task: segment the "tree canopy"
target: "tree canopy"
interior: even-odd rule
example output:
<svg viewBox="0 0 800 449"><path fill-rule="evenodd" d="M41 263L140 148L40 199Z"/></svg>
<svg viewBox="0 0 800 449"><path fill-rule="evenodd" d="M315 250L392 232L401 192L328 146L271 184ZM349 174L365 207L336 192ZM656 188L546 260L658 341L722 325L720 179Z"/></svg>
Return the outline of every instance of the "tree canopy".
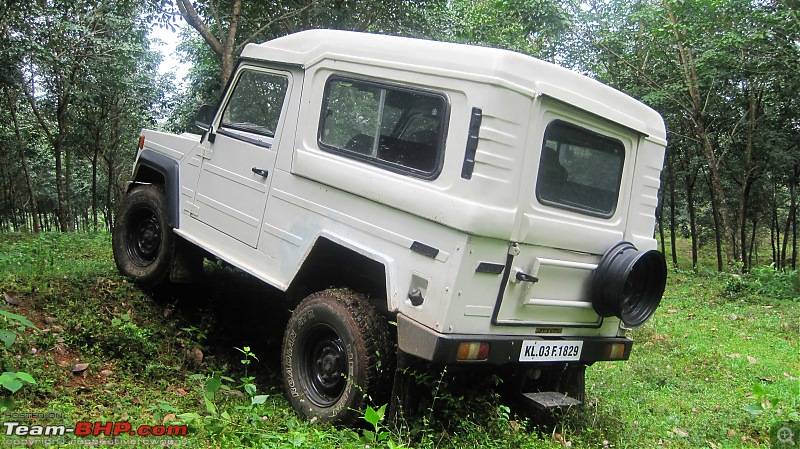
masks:
<svg viewBox="0 0 800 449"><path fill-rule="evenodd" d="M663 176L658 229L663 245L682 236L691 239L695 266L700 247L713 244L719 270L772 262L779 267L796 264L797 192L800 179L800 105L795 94L800 86L800 7L786 0L644 0L639 2L527 0L278 0L270 2L235 0L41 0L32 4L9 0L0 3L0 51L6 62L0 70L3 107L0 113L0 133L10 144L0 149L0 228L7 230L96 229L113 225L113 205L122 192L138 129L145 126L177 131L192 130L194 114L200 104L216 102L244 46L308 28L332 28L394 34L505 48L532 55L590 75L647 103L663 115L670 135ZM180 50L192 67L182 89L156 71L160 56L149 49L148 26L172 27L180 16L192 27L184 32Z"/></svg>

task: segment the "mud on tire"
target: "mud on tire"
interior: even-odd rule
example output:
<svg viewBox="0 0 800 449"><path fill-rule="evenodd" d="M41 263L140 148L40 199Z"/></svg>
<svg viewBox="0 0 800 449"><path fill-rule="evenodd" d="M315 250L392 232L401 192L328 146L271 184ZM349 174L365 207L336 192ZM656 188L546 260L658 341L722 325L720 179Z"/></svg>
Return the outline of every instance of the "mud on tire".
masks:
<svg viewBox="0 0 800 449"><path fill-rule="evenodd" d="M394 346L390 341L388 323L363 296L344 289L320 291L305 298L293 312L284 335L281 361L286 396L296 411L307 417L334 424L351 425L360 417L368 404L382 405L387 402L395 363Z"/></svg>
<svg viewBox="0 0 800 449"><path fill-rule="evenodd" d="M159 185L142 185L135 188L126 195L117 211L117 219L112 235L112 245L115 262L120 272L124 275L132 278L137 284L145 286L156 286L166 277L170 270L174 239L172 228L166 223L167 205L163 187Z"/></svg>

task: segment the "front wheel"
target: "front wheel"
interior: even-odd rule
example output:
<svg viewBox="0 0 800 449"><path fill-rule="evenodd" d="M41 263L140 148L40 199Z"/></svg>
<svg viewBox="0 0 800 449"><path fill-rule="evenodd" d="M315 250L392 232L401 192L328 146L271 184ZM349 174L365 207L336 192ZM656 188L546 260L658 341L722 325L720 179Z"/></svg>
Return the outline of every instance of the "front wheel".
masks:
<svg viewBox="0 0 800 449"><path fill-rule="evenodd" d="M296 411L309 418L336 424L351 425L362 415L368 403L383 405L387 399L391 377L394 373L394 349L390 341L388 324L377 312L374 306L361 295L342 289L317 292L303 300L291 316L283 339L282 358L283 378L287 397Z"/></svg>
<svg viewBox="0 0 800 449"><path fill-rule="evenodd" d="M143 185L135 188L122 200L117 213L117 220L112 235L112 247L115 261L120 273L131 278L138 284L145 286L154 286L160 283L170 271L174 237L172 229L166 222L167 205L163 188L158 185Z"/></svg>

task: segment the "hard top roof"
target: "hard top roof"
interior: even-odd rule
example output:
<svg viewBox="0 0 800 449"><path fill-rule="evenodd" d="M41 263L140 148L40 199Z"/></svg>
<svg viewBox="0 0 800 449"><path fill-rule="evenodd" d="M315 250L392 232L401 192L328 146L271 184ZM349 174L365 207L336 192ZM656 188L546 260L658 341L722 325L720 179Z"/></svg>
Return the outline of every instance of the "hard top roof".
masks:
<svg viewBox="0 0 800 449"><path fill-rule="evenodd" d="M530 96L544 95L574 106L644 134L663 144L666 138L663 120L657 112L625 94L581 74L529 56L507 50L394 36L335 30L309 30L285 36L259 44L248 44L242 53L242 58L270 61L310 68L324 60L344 61L468 80L505 87Z"/></svg>

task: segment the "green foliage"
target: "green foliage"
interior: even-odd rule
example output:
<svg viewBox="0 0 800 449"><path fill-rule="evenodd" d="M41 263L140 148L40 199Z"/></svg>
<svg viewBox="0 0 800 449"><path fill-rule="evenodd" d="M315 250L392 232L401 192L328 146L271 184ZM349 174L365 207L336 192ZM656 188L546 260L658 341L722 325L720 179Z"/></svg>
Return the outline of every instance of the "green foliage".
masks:
<svg viewBox="0 0 800 449"><path fill-rule="evenodd" d="M64 415L64 424L80 421L129 421L135 424L188 423L191 432L180 443L193 447L344 448L385 447L444 448L549 448L570 443L572 447L661 447L689 448L702 447L744 448L766 446L771 421L791 420L800 407L798 340L800 317L800 303L753 295L749 301L732 301L722 293L728 278L689 270L672 271L662 305L648 324L628 334L636 341L629 361L617 363L597 363L587 370L586 407L554 416L528 416L496 393L494 378L477 380L462 373L419 370L414 374L424 387L420 414L397 426L388 422L380 407L364 415L367 431L337 428L299 418L284 398L275 358L262 355L255 347L230 347L230 329L241 327L242 314L234 313L227 324L205 321L210 311L198 302L197 291L184 286L168 296L170 304L158 303L117 275L103 238L88 234L60 235L57 245L44 254L60 262L59 270L19 253L13 257L22 264L0 265L0 291L12 293L24 301L17 314L37 324L42 316L53 316L63 332L19 332L16 324L5 326L19 333L16 343L2 352L3 362L17 364L0 371L27 372L36 380L12 394L18 410L40 411L45 397L48 409ZM149 364L172 368L147 372L136 365L123 369L119 360L88 339L79 343L75 336L87 328L123 328L128 322L151 331L158 349ZM231 296L231 286L242 280L226 270L214 270L211 281L201 287L203 299L219 303L221 309L252 307L253 303L235 302L245 289ZM0 234L0 255L39 248L43 236ZM61 346L71 361L76 357L91 363L85 378L53 363ZM206 374L188 375L198 364L186 362L185 351L198 341L204 342ZM83 387L70 384L93 380L105 369L112 371L105 379ZM131 347L133 360L147 358L137 347ZM255 392L240 379L252 376ZM263 302L260 290L253 302ZM258 363L247 353L260 356ZM373 441L387 432L385 440ZM679 263L687 264L682 252ZM750 414L760 406L761 414Z"/></svg>
<svg viewBox="0 0 800 449"><path fill-rule="evenodd" d="M796 234L794 216L798 179L797 129L792 118L797 116L798 104L786 88L800 82L795 66L798 58L796 13L787 2L711 1L694 0L657 2L592 1L591 7L576 3L574 45L565 46L567 65L587 73L650 104L665 118L669 141L667 167L662 176L662 200L666 203L661 216L667 229L694 238L699 247L721 243L723 271L739 262L746 269L760 265L758 245L772 245L771 259L780 268L792 255L792 245L782 245L784 239ZM718 177L720 190L710 193L707 181ZM724 225L722 215L728 215L730 224Z"/></svg>
<svg viewBox="0 0 800 449"><path fill-rule="evenodd" d="M190 336L190 338L194 340L197 344L201 344L205 341L207 337L206 333L202 330L194 326L185 327L180 329Z"/></svg>
<svg viewBox="0 0 800 449"><path fill-rule="evenodd" d="M3 318L6 325L14 325L18 323L17 330L21 331L28 327L36 330L36 327L30 320L23 316L6 311L7 310L0 309L0 317ZM16 338L16 334L10 329L2 329L5 333L2 340L5 344L6 348L10 347L14 342Z"/></svg>
<svg viewBox="0 0 800 449"><path fill-rule="evenodd" d="M125 166L131 159L139 128L155 125L165 92L171 88L168 81L157 74L158 56L148 49L147 25L140 16L140 1L67 1L57 0L50 2L8 2L0 15L0 27L6 31L0 39L0 53L6 63L1 71L0 95L4 104L0 116L0 134L7 143L0 152L3 206L0 210L0 230L65 230L110 228L114 201L122 192Z"/></svg>
<svg viewBox="0 0 800 449"><path fill-rule="evenodd" d="M548 0L455 0L448 3L435 17L441 22L439 32L434 32L433 37L442 40L508 49L532 55L548 60L554 60L558 52L558 42L566 36L571 26L569 14L564 4Z"/></svg>
<svg viewBox="0 0 800 449"><path fill-rule="evenodd" d="M0 340L2 340L6 349L11 347L17 339L17 334L12 329L4 328L6 326L11 326L15 327L17 331L23 331L26 327L37 330L36 326L26 317L0 309L0 318L2 318L3 328L0 328ZM20 371L15 372L7 371L0 374L0 386L12 393L16 393L20 389L26 384L35 384L36 382L32 376L26 372ZM0 403L0 411L8 407Z"/></svg>
<svg viewBox="0 0 800 449"><path fill-rule="evenodd" d="M265 397L257 400L255 398L257 389L254 383L255 377L248 375L248 369L252 361L258 361L258 358L251 351L249 346L245 346L242 348L233 348L239 352L245 357L240 362L244 367L244 375L241 379L240 387L246 394L254 400L252 405L256 405L256 402L263 404Z"/></svg>
<svg viewBox="0 0 800 449"><path fill-rule="evenodd" d="M759 293L769 298L796 301L800 300L800 276L797 271L784 269L780 270L776 269L773 265L754 268L751 272L752 277L760 286Z"/></svg>
<svg viewBox="0 0 800 449"><path fill-rule="evenodd" d="M26 384L36 384L34 378L27 373L23 372L4 372L0 377L0 386L8 390L12 393L16 392Z"/></svg>
<svg viewBox="0 0 800 449"><path fill-rule="evenodd" d="M375 444L383 444L389 449L401 449L405 447L401 444L394 441L391 437L390 429L385 426L384 423L387 405L385 404L376 410L370 406L366 408L363 418L366 422L372 426L372 430L366 429L362 430L362 439L371 447L376 447Z"/></svg>
<svg viewBox="0 0 800 449"><path fill-rule="evenodd" d="M234 37L232 59L238 57L245 43L266 41L287 34L307 29L323 28L364 31L424 37L429 37L440 31L443 27L436 18L445 16L435 15L448 3L442 0L394 0L388 1L318 0L310 3L281 2L242 2L237 30ZM184 34L179 50L192 65L182 91L175 94L169 100L174 107L165 125L166 129L176 132L197 132L193 121L200 104L217 104L221 93L222 60L228 56L216 51L192 29ZM204 1L194 1L201 16L201 20L216 40L222 41L228 38L227 22L223 20L222 29L216 26L217 21L211 11L215 10L226 18L233 14L229 3L214 9ZM179 10L174 2L164 2L161 11L178 14ZM158 23L170 23L170 14L163 14ZM159 16L152 11L151 16Z"/></svg>
<svg viewBox="0 0 800 449"><path fill-rule="evenodd" d="M744 410L754 417L760 417L766 419L769 423L772 426L778 423L797 422L800 418L800 386L795 386L792 393L791 388L788 394L777 395L771 392L772 389L760 381L753 385L751 398L753 402L744 407Z"/></svg>
<svg viewBox="0 0 800 449"><path fill-rule="evenodd" d="M14 330L6 327L14 327L16 331L21 332L28 328L38 330L32 321L24 316L0 309L0 339L3 343L6 351L14 344L17 339L17 334ZM36 384L35 380L29 373L22 371L4 371L0 377L0 387L13 393L15 393L27 384ZM0 413L12 407L12 403L5 401L0 401Z"/></svg>
<svg viewBox="0 0 800 449"><path fill-rule="evenodd" d="M129 314L123 314L118 318L113 318L108 333L103 333L98 336L102 341L95 342L103 349L105 354L118 360L123 367L145 368L156 353L158 349L153 331L147 328L143 328L132 322Z"/></svg>
<svg viewBox="0 0 800 449"><path fill-rule="evenodd" d="M778 270L772 266L756 267L748 273L741 275L728 275L723 287L724 294L732 299L745 299L753 297L760 298L768 298L773 300L796 301L800 300L800 276L796 270Z"/></svg>
<svg viewBox="0 0 800 449"><path fill-rule="evenodd" d="M725 295L732 299L737 299L741 297L759 292L761 288L760 284L757 280L749 278L745 276L735 274L728 277L723 286L723 291Z"/></svg>

